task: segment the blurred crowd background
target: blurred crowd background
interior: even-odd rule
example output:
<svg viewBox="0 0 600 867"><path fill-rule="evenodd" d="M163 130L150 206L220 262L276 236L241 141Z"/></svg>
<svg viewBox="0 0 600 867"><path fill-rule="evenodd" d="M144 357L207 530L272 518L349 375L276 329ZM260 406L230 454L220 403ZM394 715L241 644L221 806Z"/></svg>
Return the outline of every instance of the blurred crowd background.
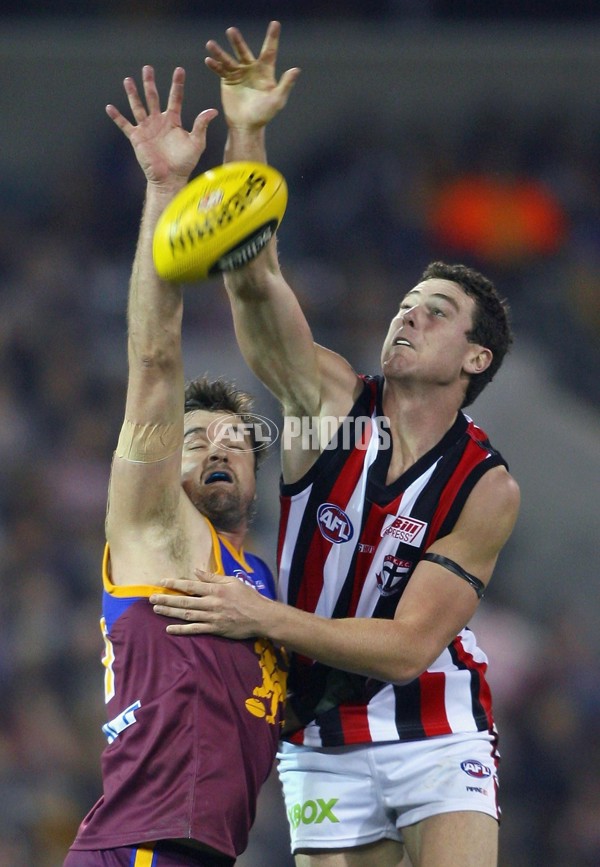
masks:
<svg viewBox="0 0 600 867"><path fill-rule="evenodd" d="M466 262L492 277L511 303L517 343L496 380L469 410L507 459L524 492L521 518L472 625L488 655L501 741L502 867L598 867L600 861L600 584L597 565L600 458L600 13L596 1L381 0L377 2L254 2L213 2L14 2L4 2L0 21L0 641L0 867L60 867L78 823L100 793L103 708L99 620L105 502L110 460L122 418L126 373L124 308L144 185L128 144L103 112L108 101L125 110L122 78L154 63L165 96L174 65L188 69L187 119L218 101L218 81L203 67L204 43L237 23L257 50L270 17L279 17L284 27L279 70L299 64L304 70L289 103L268 134L271 161L287 176L290 203L280 231L280 257L319 341L346 355L360 372L378 372L380 344L399 300L432 258ZM219 280L186 290L185 335L186 375L226 375L257 394L257 411L279 420L278 407L242 364ZM287 867L292 864L276 777L264 788L256 826L240 867ZM261 505L250 545L274 567L278 501L278 457L274 452L259 473ZM212 124L201 170L220 162L225 133L222 118Z"/></svg>

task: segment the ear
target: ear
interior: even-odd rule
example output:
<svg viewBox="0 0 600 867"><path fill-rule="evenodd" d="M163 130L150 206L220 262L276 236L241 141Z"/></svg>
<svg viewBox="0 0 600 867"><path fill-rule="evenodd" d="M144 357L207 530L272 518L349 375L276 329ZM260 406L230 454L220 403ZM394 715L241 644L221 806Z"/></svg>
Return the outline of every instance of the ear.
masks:
<svg viewBox="0 0 600 867"><path fill-rule="evenodd" d="M465 361L463 368L466 373L471 374L477 374L481 373L489 367L493 358L493 353L489 349L479 345L472 345Z"/></svg>

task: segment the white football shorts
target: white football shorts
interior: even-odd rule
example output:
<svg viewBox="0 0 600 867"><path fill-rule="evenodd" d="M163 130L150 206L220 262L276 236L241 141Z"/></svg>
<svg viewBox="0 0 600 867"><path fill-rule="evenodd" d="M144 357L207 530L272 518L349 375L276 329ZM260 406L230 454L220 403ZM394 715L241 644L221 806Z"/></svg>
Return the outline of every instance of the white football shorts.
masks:
<svg viewBox="0 0 600 867"><path fill-rule="evenodd" d="M292 850L354 847L386 838L402 842L401 829L436 814L458 811L484 812L499 821L496 739L486 732L433 737L423 741L390 742L328 748L305 747L282 743L278 756L278 766L290 829Z"/></svg>

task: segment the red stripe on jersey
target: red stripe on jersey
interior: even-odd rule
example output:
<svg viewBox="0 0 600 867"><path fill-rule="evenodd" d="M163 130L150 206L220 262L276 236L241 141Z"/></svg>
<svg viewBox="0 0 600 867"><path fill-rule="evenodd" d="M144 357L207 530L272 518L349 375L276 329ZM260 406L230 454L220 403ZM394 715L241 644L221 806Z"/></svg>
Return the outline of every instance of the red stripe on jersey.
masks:
<svg viewBox="0 0 600 867"><path fill-rule="evenodd" d="M466 479L475 467L489 457L489 452L471 439L467 445L459 463L441 494L434 516L430 524L424 550L426 550L438 536L440 528Z"/></svg>
<svg viewBox="0 0 600 867"><path fill-rule="evenodd" d="M381 539L381 530L386 517L391 514L398 514L403 494L402 494L384 507L372 504L361 538L360 546L368 546L364 551L359 550L357 554L352 597L350 601L347 617L355 617L362 589L373 560L374 554Z"/></svg>
<svg viewBox="0 0 600 867"><path fill-rule="evenodd" d="M475 660L472 654L466 651L459 635L451 644L454 649L457 657L465 666L468 670L478 672L479 676L478 680L479 688L474 696L474 698L480 705L485 714L488 724L489 729L492 729L494 724L491 693L488 683L485 676L487 664L483 662L479 662Z"/></svg>
<svg viewBox="0 0 600 867"><path fill-rule="evenodd" d="M445 711L445 691L446 677L443 672L430 672L426 671L419 677L421 714L421 723L426 736L434 736L448 734L452 731Z"/></svg>
<svg viewBox="0 0 600 867"><path fill-rule="evenodd" d="M368 743L372 741L368 720L367 709L367 705L344 704L339 706L339 719L342 732L343 730L344 744L351 744Z"/></svg>
<svg viewBox="0 0 600 867"><path fill-rule="evenodd" d="M314 612L318 603L324 582L323 573L323 566L334 543L325 538L317 525L314 532L304 560L304 571L308 578L303 579L298 595L295 606L305 611ZM339 473L335 483L329 492L327 501L336 505L345 510L363 472L366 456L366 449L372 435L371 426L363 430L363 435L360 440L361 448L354 448L344 465L343 471ZM355 527L353 532L359 532L360 528Z"/></svg>

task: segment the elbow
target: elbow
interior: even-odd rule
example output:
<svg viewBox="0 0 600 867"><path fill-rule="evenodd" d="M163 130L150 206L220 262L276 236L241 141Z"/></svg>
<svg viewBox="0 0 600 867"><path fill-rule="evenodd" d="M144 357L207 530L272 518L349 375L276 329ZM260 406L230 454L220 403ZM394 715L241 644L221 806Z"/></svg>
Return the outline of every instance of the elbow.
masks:
<svg viewBox="0 0 600 867"><path fill-rule="evenodd" d="M388 675L385 679L389 682L399 686L405 686L415 680L423 674L427 667L420 664L416 661L405 660L398 664L390 666Z"/></svg>
<svg viewBox="0 0 600 867"><path fill-rule="evenodd" d="M399 686L404 686L419 678L435 660L439 654L436 650L421 647L416 643L409 649L405 647L389 657L381 679Z"/></svg>
<svg viewBox="0 0 600 867"><path fill-rule="evenodd" d="M441 643L440 637L424 630L422 623L412 623L405 621L393 620L388 628L384 645L385 650L380 656L380 665L384 670L377 676L381 679L399 686L404 686L419 678L436 660L446 645Z"/></svg>

